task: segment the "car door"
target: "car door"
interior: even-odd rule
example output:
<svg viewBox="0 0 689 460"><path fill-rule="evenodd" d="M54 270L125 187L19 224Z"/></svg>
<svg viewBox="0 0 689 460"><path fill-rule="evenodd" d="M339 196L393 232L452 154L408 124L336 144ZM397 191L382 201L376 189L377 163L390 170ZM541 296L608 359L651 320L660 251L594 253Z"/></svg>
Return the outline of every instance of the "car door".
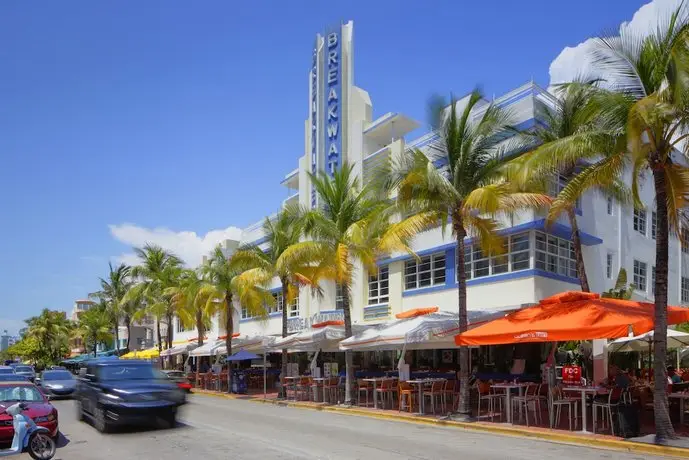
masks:
<svg viewBox="0 0 689 460"><path fill-rule="evenodd" d="M87 365L85 372L81 378L79 384L79 396L83 409L89 413L93 414L97 404L98 395L96 371L96 366L92 365Z"/></svg>

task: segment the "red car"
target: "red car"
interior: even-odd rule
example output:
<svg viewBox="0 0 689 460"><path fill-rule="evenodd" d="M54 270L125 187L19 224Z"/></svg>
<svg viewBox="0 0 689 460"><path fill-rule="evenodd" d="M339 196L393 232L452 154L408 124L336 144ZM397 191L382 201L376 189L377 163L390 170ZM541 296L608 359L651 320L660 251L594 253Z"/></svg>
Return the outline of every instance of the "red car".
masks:
<svg viewBox="0 0 689 460"><path fill-rule="evenodd" d="M0 406L5 406L0 408L0 443L4 444L11 441L14 435L13 426L13 420L11 416L5 413L4 409L18 402L25 402L29 407L24 411L24 415L31 417L37 425L44 427L48 429L51 437L57 438L59 432L58 421L58 411L49 401L43 393L33 384L27 381L18 381L12 382L2 381L0 384Z"/></svg>

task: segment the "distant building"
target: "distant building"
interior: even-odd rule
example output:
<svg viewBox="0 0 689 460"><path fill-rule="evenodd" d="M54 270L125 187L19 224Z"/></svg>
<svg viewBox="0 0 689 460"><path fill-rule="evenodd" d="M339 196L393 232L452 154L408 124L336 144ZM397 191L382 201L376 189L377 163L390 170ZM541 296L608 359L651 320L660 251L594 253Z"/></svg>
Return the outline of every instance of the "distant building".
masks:
<svg viewBox="0 0 689 460"><path fill-rule="evenodd" d="M0 336L0 351L3 351L7 349L10 345L10 339L12 339L13 338L9 335L7 330L4 330L2 336Z"/></svg>
<svg viewBox="0 0 689 460"><path fill-rule="evenodd" d="M96 302L86 299L79 300L76 300L69 318L72 322L78 323L80 317L83 313L96 305ZM70 353L71 356L75 356L83 354L87 352L85 344L82 338L75 337L70 339L69 343ZM98 351L101 351L102 346L98 346ZM65 311L65 317L68 315Z"/></svg>

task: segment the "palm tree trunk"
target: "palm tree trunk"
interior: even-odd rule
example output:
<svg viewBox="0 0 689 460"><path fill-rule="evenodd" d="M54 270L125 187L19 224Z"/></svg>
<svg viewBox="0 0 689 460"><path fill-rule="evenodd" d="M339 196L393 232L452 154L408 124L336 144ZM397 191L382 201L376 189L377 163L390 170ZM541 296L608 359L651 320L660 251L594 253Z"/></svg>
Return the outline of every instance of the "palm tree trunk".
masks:
<svg viewBox="0 0 689 460"><path fill-rule="evenodd" d="M345 350L345 392L344 405L352 405L352 396L351 392L352 388L352 382L354 370L353 367L353 355L351 350ZM341 285L341 289L343 298L343 308L345 332L345 338L352 337L352 326L350 306L350 287L347 283Z"/></svg>
<svg viewBox="0 0 689 460"><path fill-rule="evenodd" d="M581 290L584 292L590 292L583 256L580 232L576 216L576 210L572 207L567 208L567 214L570 222L572 243L574 248L577 272L579 278Z"/></svg>
<svg viewBox="0 0 689 460"><path fill-rule="evenodd" d="M656 196L657 210L656 257L655 314L654 341L654 408L656 432L656 440L660 441L676 437L670 418L667 391L667 378L665 366L667 354L667 302L668 280L668 229L666 177L664 170L660 167L653 170Z"/></svg>
<svg viewBox="0 0 689 460"><path fill-rule="evenodd" d="M288 323L287 303L288 285L286 279L281 279L282 287L282 297L283 301L282 316L282 337L286 337L288 334L287 322ZM287 375L288 369L288 354L287 349L283 349L282 352L281 379L284 383L284 377L288 376ZM286 388L283 384L281 390L285 399L287 398Z"/></svg>
<svg viewBox="0 0 689 460"><path fill-rule="evenodd" d="M199 347L203 345L203 338L205 331L203 321L202 313L200 310L196 312L197 342ZM196 370L196 382L200 381L199 380L199 376L200 370L197 363Z"/></svg>
<svg viewBox="0 0 689 460"><path fill-rule="evenodd" d="M160 320L157 316L156 319L157 336L158 342L158 349L159 353L162 352L162 342L161 325Z"/></svg>
<svg viewBox="0 0 689 460"><path fill-rule="evenodd" d="M468 326L466 286L465 259L465 245L464 240L466 234L461 213L458 212L453 214L453 224L456 236L456 261L456 270L458 282L458 296L459 330L460 334L468 330ZM459 360L460 366L459 375L460 383L459 406L459 414L464 417L470 418L472 413L469 384L471 361L469 348L465 346L461 346L459 350Z"/></svg>
<svg viewBox="0 0 689 460"><path fill-rule="evenodd" d="M115 322L115 348L114 346L115 354L118 355L119 355L119 322L117 319Z"/></svg>
<svg viewBox="0 0 689 460"><path fill-rule="evenodd" d="M127 352L131 351L130 350L131 330L131 318L127 315L124 320L127 331L126 348Z"/></svg>
<svg viewBox="0 0 689 460"><path fill-rule="evenodd" d="M171 314L167 314L166 317L167 324L166 337L166 348L168 349L172 347L173 337L173 315Z"/></svg>
<svg viewBox="0 0 689 460"><path fill-rule="evenodd" d="M225 326L226 332L226 349L228 359L232 354L232 336L234 332L233 317L234 306L233 305L233 299L232 294L228 292L225 296L226 308L226 322ZM232 373L231 362L228 362L228 393L232 393Z"/></svg>

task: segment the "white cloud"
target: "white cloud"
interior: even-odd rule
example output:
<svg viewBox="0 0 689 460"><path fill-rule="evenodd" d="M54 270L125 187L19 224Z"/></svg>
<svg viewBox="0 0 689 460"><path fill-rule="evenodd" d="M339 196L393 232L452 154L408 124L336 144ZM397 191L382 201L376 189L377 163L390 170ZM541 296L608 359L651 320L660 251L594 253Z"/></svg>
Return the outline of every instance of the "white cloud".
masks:
<svg viewBox="0 0 689 460"><path fill-rule="evenodd" d="M597 77L592 70L589 51L594 42L591 38L573 47L566 47L552 62L549 69L550 79L550 85L572 81L578 77L583 76L589 78ZM656 26L658 18L663 18L678 7L682 0L655 0L642 6L633 16L631 21L620 23L620 32L644 35L648 33Z"/></svg>
<svg viewBox="0 0 689 460"><path fill-rule="evenodd" d="M177 232L166 228L155 228L151 229L126 223L122 224L109 226L112 236L119 241L133 247L141 247L147 244L154 244L172 252L183 259L188 266L196 266L200 264L204 255L208 255L216 246L228 239L239 240L241 235L241 229L232 226L224 229L210 231L204 235L199 235L192 231L181 231ZM117 262L134 265L140 262L134 253L125 253L115 257Z"/></svg>

